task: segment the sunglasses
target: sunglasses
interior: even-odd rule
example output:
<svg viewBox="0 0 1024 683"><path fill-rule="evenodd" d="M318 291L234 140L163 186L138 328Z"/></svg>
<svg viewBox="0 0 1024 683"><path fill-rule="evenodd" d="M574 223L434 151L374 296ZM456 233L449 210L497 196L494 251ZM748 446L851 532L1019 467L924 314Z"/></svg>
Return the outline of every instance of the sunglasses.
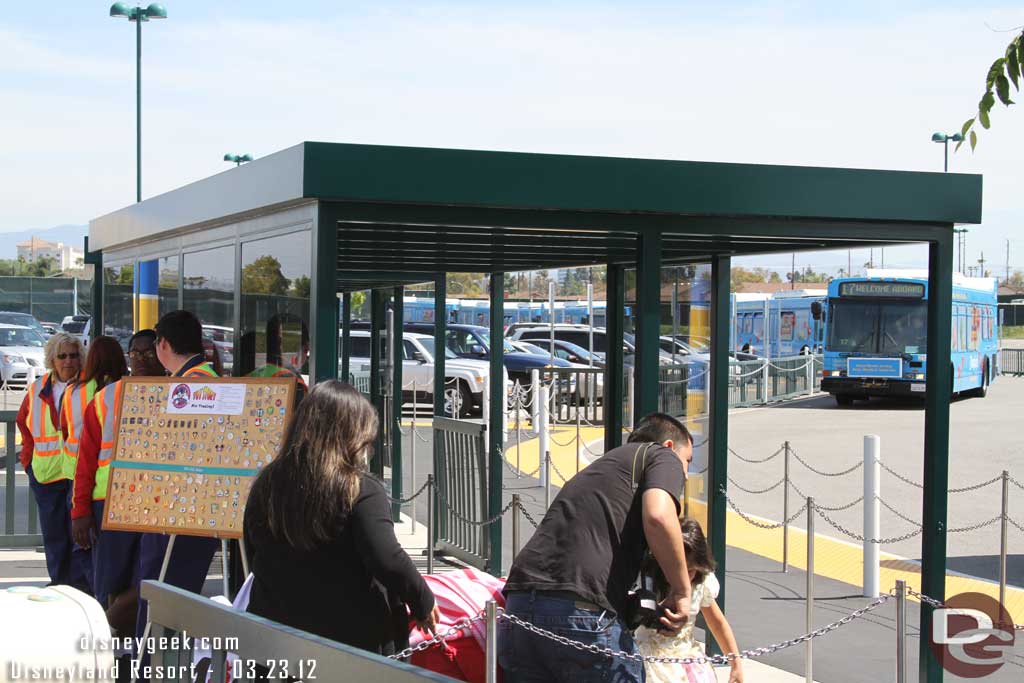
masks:
<svg viewBox="0 0 1024 683"><path fill-rule="evenodd" d="M74 360L79 358L80 354L76 352L70 353L61 353L56 355L56 359L63 360L70 359Z"/></svg>

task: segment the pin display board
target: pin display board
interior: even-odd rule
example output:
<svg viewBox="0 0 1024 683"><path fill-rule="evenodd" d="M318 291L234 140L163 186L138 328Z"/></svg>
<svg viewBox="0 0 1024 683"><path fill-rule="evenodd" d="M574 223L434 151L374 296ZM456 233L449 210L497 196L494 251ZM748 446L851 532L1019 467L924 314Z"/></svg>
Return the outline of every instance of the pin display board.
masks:
<svg viewBox="0 0 1024 683"><path fill-rule="evenodd" d="M126 377L121 399L102 527L106 530L124 530L239 539L242 535L245 504L252 484L260 470L278 455L293 410L296 382L294 378Z"/></svg>

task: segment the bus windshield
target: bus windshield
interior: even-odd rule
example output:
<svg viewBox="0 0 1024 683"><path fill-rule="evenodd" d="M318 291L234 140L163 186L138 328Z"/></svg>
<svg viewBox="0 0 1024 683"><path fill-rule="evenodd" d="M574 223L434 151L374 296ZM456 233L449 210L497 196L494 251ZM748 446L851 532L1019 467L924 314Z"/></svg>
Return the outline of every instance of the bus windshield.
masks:
<svg viewBox="0 0 1024 683"><path fill-rule="evenodd" d="M849 301L839 300L833 302L829 328L829 342L828 347L830 351L856 353L911 354L925 353L927 342L927 307L924 301L905 302L891 301Z"/></svg>

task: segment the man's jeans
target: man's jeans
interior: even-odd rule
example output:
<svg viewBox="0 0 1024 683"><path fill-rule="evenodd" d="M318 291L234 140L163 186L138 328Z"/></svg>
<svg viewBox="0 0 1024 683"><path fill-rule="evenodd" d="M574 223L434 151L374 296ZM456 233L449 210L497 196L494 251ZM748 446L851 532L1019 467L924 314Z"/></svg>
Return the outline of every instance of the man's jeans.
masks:
<svg viewBox="0 0 1024 683"><path fill-rule="evenodd" d="M579 650L533 633L505 619L499 622L499 659L506 683L532 683L544 681L596 683L600 682L637 683L644 680L642 663ZM635 654L637 649L631 632L612 613L580 609L572 599L541 591L512 592L507 598L505 611L540 628L578 642Z"/></svg>

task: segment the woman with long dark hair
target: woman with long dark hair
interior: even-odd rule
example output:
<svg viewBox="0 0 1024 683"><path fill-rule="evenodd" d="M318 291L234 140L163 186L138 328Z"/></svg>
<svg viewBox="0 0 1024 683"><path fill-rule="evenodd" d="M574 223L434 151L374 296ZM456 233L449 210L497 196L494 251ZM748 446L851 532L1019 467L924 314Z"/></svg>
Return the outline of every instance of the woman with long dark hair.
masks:
<svg viewBox="0 0 1024 683"><path fill-rule="evenodd" d="M352 387L335 379L318 383L297 408L278 458L265 467L251 488L244 517L244 537L254 578L248 612L334 640L380 654L391 654L407 647L409 614L421 627L434 630L438 614L431 591L395 537L390 505L383 484L368 472L367 457L379 427L375 409Z"/></svg>

